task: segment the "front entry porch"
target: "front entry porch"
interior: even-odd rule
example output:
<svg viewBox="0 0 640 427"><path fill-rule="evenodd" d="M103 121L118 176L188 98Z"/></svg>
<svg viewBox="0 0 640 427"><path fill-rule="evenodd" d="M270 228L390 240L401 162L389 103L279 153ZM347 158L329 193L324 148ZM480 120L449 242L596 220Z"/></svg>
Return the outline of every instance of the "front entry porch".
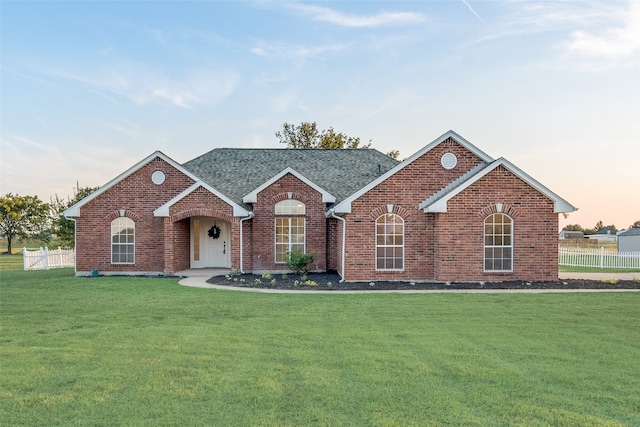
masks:
<svg viewBox="0 0 640 427"><path fill-rule="evenodd" d="M206 217L191 217L190 222L190 269L207 269L211 268L220 269L230 269L231 265L231 224L227 221L216 218Z"/></svg>

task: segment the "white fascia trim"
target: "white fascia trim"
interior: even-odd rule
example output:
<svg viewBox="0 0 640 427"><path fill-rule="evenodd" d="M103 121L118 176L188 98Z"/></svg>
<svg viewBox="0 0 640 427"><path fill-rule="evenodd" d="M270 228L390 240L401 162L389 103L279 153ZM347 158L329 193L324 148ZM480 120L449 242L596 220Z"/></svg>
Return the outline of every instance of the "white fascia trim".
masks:
<svg viewBox="0 0 640 427"><path fill-rule="evenodd" d="M290 167L288 167L282 171L248 194L243 197L243 203L257 203L257 196L260 192L274 183L285 175L289 173L293 175L320 193L322 194L322 203L335 203L335 197L331 194L314 183Z"/></svg>
<svg viewBox="0 0 640 427"><path fill-rule="evenodd" d="M453 189L448 193L431 204L427 206L426 200L419 205L419 208L424 210L425 213L442 213L447 212L447 202L452 198L469 187L477 181L499 166L503 166L536 190L548 198L554 201L554 213L569 213L578 210L565 200L504 158L500 158L490 164L485 168L459 186Z"/></svg>
<svg viewBox="0 0 640 427"><path fill-rule="evenodd" d="M80 217L80 208L89 202L93 200L121 181L135 172L156 158L160 158L181 172L195 181L200 179L185 169L178 163L164 154L160 151L156 151L117 176L102 186L97 190L64 211L63 216L68 217Z"/></svg>
<svg viewBox="0 0 640 427"><path fill-rule="evenodd" d="M393 168L335 206L333 210L337 213L351 213L351 203L402 169L449 138L451 138L489 164L495 160L472 144L453 130L450 130L445 133L403 161Z"/></svg>
<svg viewBox="0 0 640 427"><path fill-rule="evenodd" d="M211 186L200 180L198 181L170 200L158 208L154 212L154 217L166 217L170 216L170 207L200 187L204 188L228 204L233 207L233 213L234 217L245 217L249 215L249 212Z"/></svg>

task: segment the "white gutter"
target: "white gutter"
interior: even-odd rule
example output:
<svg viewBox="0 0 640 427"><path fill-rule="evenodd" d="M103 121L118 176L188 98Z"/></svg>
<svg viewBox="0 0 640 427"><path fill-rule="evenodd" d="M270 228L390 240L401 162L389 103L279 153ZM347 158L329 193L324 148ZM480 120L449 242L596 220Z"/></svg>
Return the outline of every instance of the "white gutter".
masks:
<svg viewBox="0 0 640 427"><path fill-rule="evenodd" d="M247 217L240 220L240 273L244 275L243 262L243 225L242 223L247 220L251 219L254 217L254 213L252 210Z"/></svg>
<svg viewBox="0 0 640 427"><path fill-rule="evenodd" d="M330 209L329 213L331 217L339 220L343 222L342 233L342 243L341 256L342 274L340 274L341 278L340 283L345 282L345 259L346 237L346 221L345 219L335 215L334 209Z"/></svg>

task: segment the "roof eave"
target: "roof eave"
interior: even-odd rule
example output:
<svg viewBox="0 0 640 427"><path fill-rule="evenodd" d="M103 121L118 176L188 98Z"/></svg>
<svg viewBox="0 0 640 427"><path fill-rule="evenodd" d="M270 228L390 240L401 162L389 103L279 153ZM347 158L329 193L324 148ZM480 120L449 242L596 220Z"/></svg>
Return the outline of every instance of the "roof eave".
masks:
<svg viewBox="0 0 640 427"><path fill-rule="evenodd" d="M250 212L245 209L214 188L202 181L198 180L188 188L158 208L154 212L154 217L166 217L170 216L170 207L200 187L204 188L228 204L233 207L233 217L248 217Z"/></svg>
<svg viewBox="0 0 640 427"><path fill-rule="evenodd" d="M423 201L418 207L426 213L443 213L447 212L447 202L452 198L495 169L500 166L504 166L505 168L539 192L554 202L554 213L569 213L579 210L559 196L504 158L501 157L480 171L461 185L453 189L445 195L429 204L427 204L427 200Z"/></svg>
<svg viewBox="0 0 640 427"><path fill-rule="evenodd" d="M292 168L291 167L287 167L255 189L243 197L242 201L245 203L257 203L257 195L262 191L277 181L285 175L290 173L317 191L322 195L322 203L335 203L336 199L333 195L316 184Z"/></svg>
<svg viewBox="0 0 640 427"><path fill-rule="evenodd" d="M178 170L195 181L200 179L194 175L172 159L170 158L160 151L156 151L151 154L111 180L89 195L61 213L67 218L76 217L80 217L80 208L89 202L93 200L105 192L124 179L143 167L154 159L159 158L165 161Z"/></svg>
<svg viewBox="0 0 640 427"><path fill-rule="evenodd" d="M405 167L449 138L452 138L461 145L476 155L484 161L490 164L494 159L451 129L449 131L440 136L388 171L335 206L336 213L351 213L351 202L357 199Z"/></svg>

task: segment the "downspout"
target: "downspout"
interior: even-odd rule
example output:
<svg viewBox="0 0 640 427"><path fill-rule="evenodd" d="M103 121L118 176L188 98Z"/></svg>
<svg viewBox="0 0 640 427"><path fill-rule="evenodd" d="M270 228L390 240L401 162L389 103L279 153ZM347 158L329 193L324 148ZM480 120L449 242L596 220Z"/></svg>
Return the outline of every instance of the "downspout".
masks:
<svg viewBox="0 0 640 427"><path fill-rule="evenodd" d="M342 274L340 274L341 278L340 283L345 282L345 259L346 237L346 221L345 219L335 215L334 208L329 211L331 217L339 220L343 222L342 233L342 239L341 258Z"/></svg>
<svg viewBox="0 0 640 427"><path fill-rule="evenodd" d="M243 222L247 220L251 219L254 217L254 213L252 210L247 217L240 220L240 273L244 275L243 262Z"/></svg>

